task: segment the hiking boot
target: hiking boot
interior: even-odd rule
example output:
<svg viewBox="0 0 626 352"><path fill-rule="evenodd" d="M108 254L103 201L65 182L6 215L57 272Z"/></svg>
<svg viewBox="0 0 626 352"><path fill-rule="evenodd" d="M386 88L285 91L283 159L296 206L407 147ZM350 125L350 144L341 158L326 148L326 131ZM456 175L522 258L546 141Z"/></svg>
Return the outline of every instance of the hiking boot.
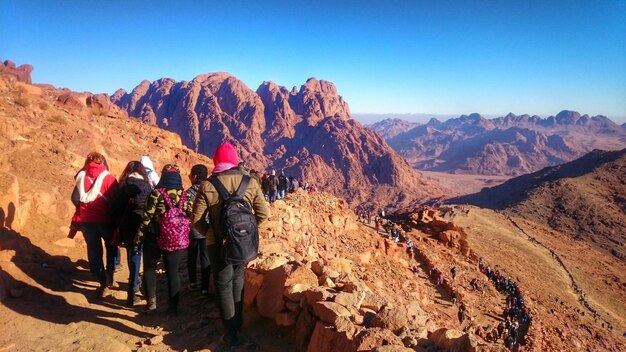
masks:
<svg viewBox="0 0 626 352"><path fill-rule="evenodd" d="M150 312L154 311L158 308L157 307L156 297L152 297L154 298L149 298L147 302L147 311Z"/></svg>
<svg viewBox="0 0 626 352"><path fill-rule="evenodd" d="M96 289L96 293L95 294L96 298L103 298L108 296L112 293L111 292L108 287L104 286L101 286Z"/></svg>

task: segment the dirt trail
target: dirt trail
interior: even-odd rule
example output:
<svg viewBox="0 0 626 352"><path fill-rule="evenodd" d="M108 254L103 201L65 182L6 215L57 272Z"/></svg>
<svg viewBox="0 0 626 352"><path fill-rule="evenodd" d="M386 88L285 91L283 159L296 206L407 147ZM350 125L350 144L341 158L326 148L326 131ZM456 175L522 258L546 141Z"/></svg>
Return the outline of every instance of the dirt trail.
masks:
<svg viewBox="0 0 626 352"><path fill-rule="evenodd" d="M222 331L218 308L212 300L201 295L199 291L190 291L184 287L181 298L182 312L177 316L169 316L165 313L167 297L165 274L158 275L158 297L159 307L155 314L144 314L145 301L133 308L126 308L125 303L128 272L126 264L115 276L121 282L111 295L100 300L94 298L94 293L97 285L88 269L88 263L82 258L86 256L85 245L79 234L74 241L75 247L64 248L49 242L33 243L18 232L3 229L0 238L0 252L8 256L0 258L3 281L6 286L12 288L14 297L7 297L0 306L0 313L3 322L0 326L0 351L55 351L64 350L87 351L126 351L215 350ZM244 339L249 343L233 351L274 351L289 350L290 340L289 335L263 319L255 316L254 312L248 312L247 324L244 328ZM182 283L186 286L187 281L186 268L181 266ZM122 248L122 259L126 255ZM16 256L8 257L14 251ZM48 253L67 253L61 255Z"/></svg>

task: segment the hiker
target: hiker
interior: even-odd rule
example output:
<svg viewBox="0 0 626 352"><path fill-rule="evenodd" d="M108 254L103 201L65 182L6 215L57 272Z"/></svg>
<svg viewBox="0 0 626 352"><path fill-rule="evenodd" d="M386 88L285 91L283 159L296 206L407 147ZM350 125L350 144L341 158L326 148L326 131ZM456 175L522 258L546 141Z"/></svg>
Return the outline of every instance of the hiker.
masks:
<svg viewBox="0 0 626 352"><path fill-rule="evenodd" d="M145 155L143 155L140 159L141 164L145 167L145 170L149 177L152 187L156 187L156 186L159 182L160 178L158 174L156 172L152 161L149 156Z"/></svg>
<svg viewBox="0 0 626 352"><path fill-rule="evenodd" d="M457 273L456 268L454 265L450 270L452 279L453 281L455 278Z"/></svg>
<svg viewBox="0 0 626 352"><path fill-rule="evenodd" d="M172 209L182 206L182 210L188 217L191 213L192 205L189 194L183 190L182 180L178 166L171 164L166 164L163 169L159 182L149 196L146 205L142 221L134 240L134 252L143 244L144 266L144 287L148 302L147 307L148 313L157 309L156 290L156 269L158 260L163 256L168 285L169 300L168 313L173 315L178 314L178 309L180 286L179 264L189 244L189 221L186 227L178 222L165 223L167 214L172 214ZM186 230L187 234L177 232ZM176 221L184 221L184 219L176 219Z"/></svg>
<svg viewBox="0 0 626 352"><path fill-rule="evenodd" d="M262 192L266 201L270 202L270 180L268 175L264 173L261 179Z"/></svg>
<svg viewBox="0 0 626 352"><path fill-rule="evenodd" d="M279 182L278 177L277 179L275 170L271 170L271 174L269 177L269 202L272 203L277 199L278 190Z"/></svg>
<svg viewBox="0 0 626 352"><path fill-rule="evenodd" d="M288 180L285 176L283 172L282 171L280 175L278 178L278 194L277 198L279 199L283 199L285 197L286 191L288 188Z"/></svg>
<svg viewBox="0 0 626 352"><path fill-rule="evenodd" d="M297 192L300 188L300 184L297 178L291 177L290 178L290 182L291 186L290 189L290 193Z"/></svg>
<svg viewBox="0 0 626 352"><path fill-rule="evenodd" d="M456 305L457 297L456 291L454 290L452 290L451 293L451 300L453 305Z"/></svg>
<svg viewBox="0 0 626 352"><path fill-rule="evenodd" d="M113 285L113 278L117 253L117 247L111 244L114 230L114 223L110 208L114 190L117 185L117 180L108 172L104 156L96 151L88 154L83 167L75 177L75 189L72 195L72 201L77 209L74 218L80 224L80 228L83 233L87 247L88 259L91 272L95 275L99 282L99 286L96 292L96 297L105 297L108 293L108 288ZM102 241L104 241L106 256L106 270L104 266Z"/></svg>
<svg viewBox="0 0 626 352"><path fill-rule="evenodd" d="M187 263L189 279L189 286L192 290L197 288L197 258L200 257L201 275L201 282L200 287L202 295L208 296L210 272L210 264L205 236L192 227L190 233L190 244L188 248ZM193 166L189 175L189 179L193 184L187 191L190 196L190 201L194 201L202 181L206 180L208 173L207 167L199 164Z"/></svg>
<svg viewBox="0 0 626 352"><path fill-rule="evenodd" d="M221 342L228 345L235 345L239 343L238 334L243 322L243 306L244 272L247 263L237 264L228 264L225 258L230 252L225 252L225 246L233 243L225 242L224 224L221 215L224 197L219 194L215 184L222 186L227 193L234 194L241 186L245 186L242 182L248 183L242 196L245 202L252 208L257 224L263 222L269 215L269 208L259 184L246 179L239 171L232 167L238 163L238 156L233 146L227 142L217 148L213 156L214 168L209 180L202 182L193 206L192 225L201 233L206 233L210 261L216 288L216 293L224 330ZM210 225L204 219L207 209L210 217ZM228 204L233 204L230 200Z"/></svg>
<svg viewBox="0 0 626 352"><path fill-rule="evenodd" d="M462 301L459 307L458 314L457 313L458 317L459 323L462 324L466 317L466 315L467 313L465 304Z"/></svg>
<svg viewBox="0 0 626 352"><path fill-rule="evenodd" d="M143 165L138 161L131 161L126 166L121 176L114 207L117 226L121 241L127 250L127 262L129 270L129 281L127 293L127 306L131 307L139 302L139 297L135 294L140 290L139 273L143 248L139 246L136 253L133 252L134 237L140 225L145 207L146 201L152 189L149 178Z"/></svg>

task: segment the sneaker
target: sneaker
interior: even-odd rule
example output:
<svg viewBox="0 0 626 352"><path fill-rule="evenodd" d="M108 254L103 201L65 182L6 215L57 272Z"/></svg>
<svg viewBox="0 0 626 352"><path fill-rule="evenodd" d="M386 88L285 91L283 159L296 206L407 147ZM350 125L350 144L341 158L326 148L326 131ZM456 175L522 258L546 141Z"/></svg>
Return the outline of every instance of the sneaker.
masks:
<svg viewBox="0 0 626 352"><path fill-rule="evenodd" d="M154 311L157 309L156 298L157 297L148 299L147 304L147 311L149 312Z"/></svg>

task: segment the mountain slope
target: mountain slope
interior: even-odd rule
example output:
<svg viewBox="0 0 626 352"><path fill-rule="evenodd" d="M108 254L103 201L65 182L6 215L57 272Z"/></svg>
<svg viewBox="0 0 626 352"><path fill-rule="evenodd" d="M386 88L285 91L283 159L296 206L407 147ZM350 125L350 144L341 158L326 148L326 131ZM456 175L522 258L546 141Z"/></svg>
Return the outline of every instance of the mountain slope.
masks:
<svg viewBox="0 0 626 352"><path fill-rule="evenodd" d="M495 187L486 189L478 193L451 199L449 203L467 203L487 208L496 209L540 223L548 224L554 229L570 235L574 238L588 241L594 246L608 252L622 260L626 260L626 185L626 149L608 152L596 150L574 161L515 178Z"/></svg>
<svg viewBox="0 0 626 352"><path fill-rule="evenodd" d="M443 195L441 187L426 180L403 160L379 137L350 118L349 108L332 83L311 78L299 89L289 90L272 82L265 82L254 92L238 79L226 73L214 73L198 76L189 82L177 82L166 78L151 82L143 81L130 93L119 90L110 99L133 117L179 134L184 144L201 153L211 156L216 146L225 141L235 144L246 164L255 169L284 171L288 176L305 177L305 181L344 197L353 203L370 202L383 206L402 206ZM370 197L376 193L376 200Z"/></svg>
<svg viewBox="0 0 626 352"><path fill-rule="evenodd" d="M566 110L544 119L537 116L507 114L504 118L485 119L479 114L466 115L443 122L433 119L428 124L417 127L388 139L389 145L415 167L423 170L440 171L453 173L514 176L538 170L542 168L573 160L594 149L613 150L626 148L626 131L606 117L582 115L576 112Z"/></svg>
<svg viewBox="0 0 626 352"><path fill-rule="evenodd" d="M367 128L372 130L382 136L386 140L390 139L398 135L398 134L406 132L422 124L408 121L397 118L389 118L374 123L366 126Z"/></svg>

